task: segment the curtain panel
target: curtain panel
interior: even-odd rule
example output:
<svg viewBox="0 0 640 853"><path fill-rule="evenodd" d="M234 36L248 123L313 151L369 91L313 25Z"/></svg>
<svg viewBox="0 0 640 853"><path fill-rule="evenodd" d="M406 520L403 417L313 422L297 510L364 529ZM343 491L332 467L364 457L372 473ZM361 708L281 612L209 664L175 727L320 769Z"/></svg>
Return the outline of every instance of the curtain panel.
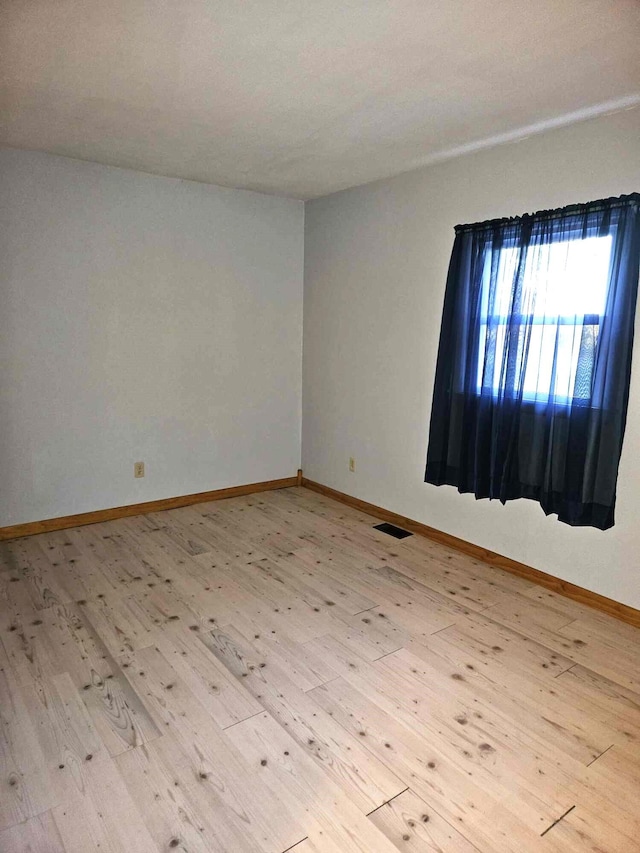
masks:
<svg viewBox="0 0 640 853"><path fill-rule="evenodd" d="M425 481L432 484L456 486L459 492L503 502L524 497L538 501L546 514L556 514L563 523L607 529L614 524L617 475L627 412L640 253L640 194L635 194L511 218L457 226L447 280L431 414Z"/></svg>

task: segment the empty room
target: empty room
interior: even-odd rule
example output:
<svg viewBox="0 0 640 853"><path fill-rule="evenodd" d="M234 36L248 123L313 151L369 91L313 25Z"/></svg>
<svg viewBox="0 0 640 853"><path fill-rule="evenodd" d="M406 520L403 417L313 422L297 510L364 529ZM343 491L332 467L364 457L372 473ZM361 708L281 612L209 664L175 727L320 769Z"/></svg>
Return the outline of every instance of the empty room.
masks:
<svg viewBox="0 0 640 853"><path fill-rule="evenodd" d="M640 853L640 334L634 348L640 256L640 4L635 0L183 0L4 0L0 13L0 853Z"/></svg>

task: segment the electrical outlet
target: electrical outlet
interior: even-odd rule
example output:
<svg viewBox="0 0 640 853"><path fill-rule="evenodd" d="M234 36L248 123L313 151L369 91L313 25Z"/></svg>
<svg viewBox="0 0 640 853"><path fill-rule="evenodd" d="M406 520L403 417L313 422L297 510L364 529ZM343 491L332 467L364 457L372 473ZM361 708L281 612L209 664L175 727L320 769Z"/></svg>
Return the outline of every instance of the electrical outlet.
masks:
<svg viewBox="0 0 640 853"><path fill-rule="evenodd" d="M144 462L135 462L134 465L134 478L143 478L145 475Z"/></svg>
<svg viewBox="0 0 640 853"><path fill-rule="evenodd" d="M356 468L355 467L355 460L352 456L349 459L349 471L351 472L355 472Z"/></svg>

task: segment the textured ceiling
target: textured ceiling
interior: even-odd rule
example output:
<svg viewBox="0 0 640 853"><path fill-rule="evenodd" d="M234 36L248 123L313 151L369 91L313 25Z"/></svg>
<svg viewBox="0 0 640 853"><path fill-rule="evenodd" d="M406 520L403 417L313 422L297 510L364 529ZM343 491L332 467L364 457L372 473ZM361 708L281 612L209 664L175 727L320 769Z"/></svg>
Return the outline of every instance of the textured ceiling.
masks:
<svg viewBox="0 0 640 853"><path fill-rule="evenodd" d="M1 0L0 5L0 144L38 150L178 177L307 198L377 179L473 148L526 135L538 130L640 102L640 2L636 0L103 0Z"/></svg>

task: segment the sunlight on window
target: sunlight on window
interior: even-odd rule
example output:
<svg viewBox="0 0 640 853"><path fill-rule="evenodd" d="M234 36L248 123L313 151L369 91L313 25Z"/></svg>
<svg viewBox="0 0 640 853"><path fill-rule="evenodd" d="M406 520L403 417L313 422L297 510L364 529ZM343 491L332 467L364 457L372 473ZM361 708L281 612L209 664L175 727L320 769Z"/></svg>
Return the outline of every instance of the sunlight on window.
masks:
<svg viewBox="0 0 640 853"><path fill-rule="evenodd" d="M500 388L505 388L507 393L534 400L564 402L573 399L589 399L591 391L591 380L600 323L605 312L612 240L612 236L581 238L530 246L527 252L519 284L514 282L521 253L517 248L501 249L493 287L489 261L484 270L477 382L478 392L497 395Z"/></svg>

